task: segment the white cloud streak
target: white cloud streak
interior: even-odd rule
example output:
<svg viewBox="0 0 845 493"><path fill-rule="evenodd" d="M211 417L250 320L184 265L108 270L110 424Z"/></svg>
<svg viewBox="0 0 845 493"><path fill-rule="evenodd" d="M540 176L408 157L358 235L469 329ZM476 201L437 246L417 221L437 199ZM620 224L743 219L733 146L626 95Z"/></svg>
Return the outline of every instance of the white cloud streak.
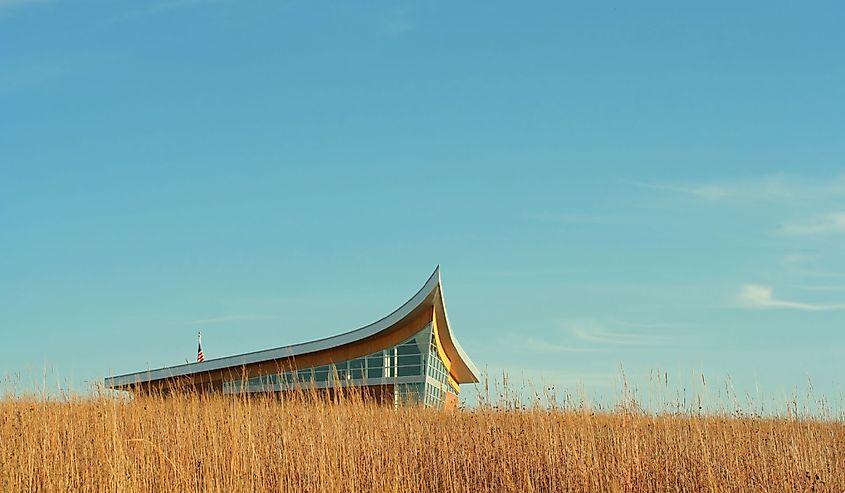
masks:
<svg viewBox="0 0 845 493"><path fill-rule="evenodd" d="M589 353L610 351L615 346L653 346L673 343L678 341L679 337L676 329L690 326L681 324L663 324L657 325L643 324L612 320L604 323L593 320L579 320L572 322L565 322L563 329L566 336L559 341L533 336L527 337L511 334L504 343L511 345L517 342L525 348L534 352L563 354L572 353ZM654 332L664 332L668 330L674 330L672 335L659 335Z"/></svg>
<svg viewBox="0 0 845 493"><path fill-rule="evenodd" d="M807 311L820 311L845 310L845 304L818 304L785 300L776 298L772 287L753 284L747 284L742 286L738 295L737 300L740 306L751 309L785 309Z"/></svg>
<svg viewBox="0 0 845 493"><path fill-rule="evenodd" d="M743 180L685 184L671 183L638 183L638 185L653 189L677 193L712 202L735 200L772 201L791 201L805 199L820 199L845 196L845 175L839 176L831 180L810 180L798 176L781 174Z"/></svg>
<svg viewBox="0 0 845 493"><path fill-rule="evenodd" d="M785 235L792 236L826 235L835 234L845 234L845 212L836 212L827 214L808 221L800 222L787 222L782 225L780 232Z"/></svg>
<svg viewBox="0 0 845 493"><path fill-rule="evenodd" d="M662 344L670 342L670 338L642 332L614 330L608 330L603 325L593 322L581 322L572 327L572 334L578 339L585 342L604 345L641 345L645 346ZM628 324L628 325L642 328L647 326L640 324Z"/></svg>
<svg viewBox="0 0 845 493"><path fill-rule="evenodd" d="M596 352L596 348L580 347L555 343L540 339L531 337L525 339L525 346L529 349L535 351L549 353L575 353Z"/></svg>

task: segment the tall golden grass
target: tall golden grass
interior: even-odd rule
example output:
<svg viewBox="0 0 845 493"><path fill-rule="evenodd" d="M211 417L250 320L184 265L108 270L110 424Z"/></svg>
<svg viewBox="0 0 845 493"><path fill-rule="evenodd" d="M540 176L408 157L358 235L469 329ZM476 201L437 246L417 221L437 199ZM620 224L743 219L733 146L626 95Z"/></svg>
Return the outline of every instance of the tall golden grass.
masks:
<svg viewBox="0 0 845 493"><path fill-rule="evenodd" d="M733 417L638 413L626 405L614 411L596 412L585 409L497 409L487 406L449 413L414 407L386 408L355 397L316 400L305 394L285 397L188 394L183 396L116 399L111 397L63 398L7 397L0 401L0 491L115 492L154 491L239 492L268 491L347 492L370 491L409 492L642 492L765 492L845 492L845 426L838 420Z"/></svg>

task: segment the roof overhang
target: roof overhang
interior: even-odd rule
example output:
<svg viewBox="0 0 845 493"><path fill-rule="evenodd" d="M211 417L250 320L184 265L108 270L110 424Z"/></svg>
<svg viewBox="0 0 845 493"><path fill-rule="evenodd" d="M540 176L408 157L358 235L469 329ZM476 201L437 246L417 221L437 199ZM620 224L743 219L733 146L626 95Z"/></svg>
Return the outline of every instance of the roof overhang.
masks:
<svg viewBox="0 0 845 493"><path fill-rule="evenodd" d="M381 319L358 329L334 336L298 344L208 360L200 363L192 363L105 378L105 387L115 389L122 389L167 380L230 369L234 369L274 361L285 360L321 351L331 350L357 343L401 324L427 309L434 307L438 325L441 329L441 340L444 349L452 362L452 371L454 379L461 384L479 382L479 371L463 350L452 332L446 312L439 265L423 286L414 296L393 312Z"/></svg>

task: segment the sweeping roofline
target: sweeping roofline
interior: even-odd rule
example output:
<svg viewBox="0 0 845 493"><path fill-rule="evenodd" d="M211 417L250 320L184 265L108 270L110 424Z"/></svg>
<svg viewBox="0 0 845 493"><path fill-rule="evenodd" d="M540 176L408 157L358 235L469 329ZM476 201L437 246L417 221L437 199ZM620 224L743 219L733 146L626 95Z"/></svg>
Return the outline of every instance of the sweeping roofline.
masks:
<svg viewBox="0 0 845 493"><path fill-rule="evenodd" d="M452 333L448 322L443 297L439 264L421 289L410 299L390 314L377 321L358 329L334 336L298 344L207 360L203 362L185 364L157 369L131 373L119 376L107 377L104 382L107 388L118 388L172 378L182 377L229 368L235 368L258 363L295 357L315 352L334 349L366 339L380 332L388 330L410 316L420 308L430 303L436 303L436 307L444 317L446 328L443 334L454 349L454 353L449 356L453 359L454 371L458 383L474 383L479 381L480 371L469 358ZM447 354L451 352L446 344Z"/></svg>

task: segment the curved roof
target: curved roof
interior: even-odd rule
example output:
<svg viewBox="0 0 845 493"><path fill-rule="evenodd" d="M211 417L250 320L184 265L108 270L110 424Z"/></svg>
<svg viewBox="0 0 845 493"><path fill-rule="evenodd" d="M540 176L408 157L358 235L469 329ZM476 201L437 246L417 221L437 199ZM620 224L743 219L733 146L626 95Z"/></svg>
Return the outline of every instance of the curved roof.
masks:
<svg viewBox="0 0 845 493"><path fill-rule="evenodd" d="M429 307L434 306L439 327L447 329L441 331L441 342L452 363L452 373L458 383L474 383L479 381L479 371L463 350L451 330L446 313L439 265L423 286L413 297L387 316L361 328L330 337L293 345L208 360L200 363L193 363L105 378L106 387L115 388L214 371L300 356L314 352L334 349L364 340L380 332L386 331Z"/></svg>

